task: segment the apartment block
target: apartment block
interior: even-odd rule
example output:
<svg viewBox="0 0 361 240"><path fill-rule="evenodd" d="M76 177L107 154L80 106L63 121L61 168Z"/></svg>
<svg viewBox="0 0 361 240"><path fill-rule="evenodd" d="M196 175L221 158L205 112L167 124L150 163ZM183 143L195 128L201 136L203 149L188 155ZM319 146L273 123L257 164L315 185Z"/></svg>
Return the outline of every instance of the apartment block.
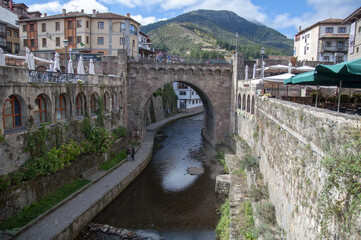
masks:
<svg viewBox="0 0 361 240"><path fill-rule="evenodd" d="M19 20L20 36L20 46L23 50L27 46L31 51L38 52L53 52L64 48L64 39L68 39L68 49L75 53L100 53L109 56L115 56L120 48L127 51L130 57L138 58L138 39L140 24L131 18L130 15L124 16L112 13L100 13L93 10L93 14L86 14L83 9L79 12L69 12L68 14L64 8L61 14L49 16L45 13L43 17L23 20Z"/></svg>
<svg viewBox="0 0 361 240"><path fill-rule="evenodd" d="M347 61L348 46L348 42L350 31L350 24L344 23L342 19L335 19L331 18L326 20L318 22L313 25L302 30L300 26L299 32L295 35L294 42L294 56L300 61L320 61L337 63Z"/></svg>

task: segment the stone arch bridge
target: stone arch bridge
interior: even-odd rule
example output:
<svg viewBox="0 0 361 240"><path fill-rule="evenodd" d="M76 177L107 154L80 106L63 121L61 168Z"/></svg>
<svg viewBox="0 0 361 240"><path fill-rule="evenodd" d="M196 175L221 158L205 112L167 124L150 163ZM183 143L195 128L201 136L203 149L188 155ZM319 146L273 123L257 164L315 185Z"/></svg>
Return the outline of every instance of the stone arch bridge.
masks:
<svg viewBox="0 0 361 240"><path fill-rule="evenodd" d="M230 133L233 133L235 116L234 118L236 95L236 81L233 75L234 70L232 64L226 65L184 64L152 64L128 63L127 75L128 79L128 116L130 128L139 131L143 135L145 131L146 119L145 111L147 103L154 92L168 83L175 82L185 83L195 90L202 100L205 114L205 126L203 130L203 134L207 141L213 145L221 143Z"/></svg>

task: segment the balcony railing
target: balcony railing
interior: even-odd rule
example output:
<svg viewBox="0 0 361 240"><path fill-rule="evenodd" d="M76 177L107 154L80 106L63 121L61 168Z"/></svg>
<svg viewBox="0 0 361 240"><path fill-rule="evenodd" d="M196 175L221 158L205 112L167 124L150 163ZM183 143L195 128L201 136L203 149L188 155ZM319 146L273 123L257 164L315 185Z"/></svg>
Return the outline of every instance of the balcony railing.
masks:
<svg viewBox="0 0 361 240"><path fill-rule="evenodd" d="M324 53L326 51L335 52L339 51L346 52L348 51L348 46L322 46L321 49Z"/></svg>
<svg viewBox="0 0 361 240"><path fill-rule="evenodd" d="M47 72L43 71L29 70L29 82L46 83L86 83L87 81L87 75L81 74L57 73L59 72Z"/></svg>

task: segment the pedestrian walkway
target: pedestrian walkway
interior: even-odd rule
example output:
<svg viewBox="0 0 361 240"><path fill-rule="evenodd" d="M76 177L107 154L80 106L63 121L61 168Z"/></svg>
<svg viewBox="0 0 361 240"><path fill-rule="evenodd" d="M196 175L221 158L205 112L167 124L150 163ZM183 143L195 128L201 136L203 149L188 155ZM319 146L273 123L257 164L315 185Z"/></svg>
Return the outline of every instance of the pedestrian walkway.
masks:
<svg viewBox="0 0 361 240"><path fill-rule="evenodd" d="M135 179L148 164L151 159L153 147L153 142L156 131L166 124L175 120L197 114L199 113L189 113L187 114L179 114L149 125L141 146L135 155L135 161L125 161L105 174L89 184L72 196L60 203L55 207L36 219L18 232L14 239L40 240L51 239L74 239L86 225L90 221Z"/></svg>

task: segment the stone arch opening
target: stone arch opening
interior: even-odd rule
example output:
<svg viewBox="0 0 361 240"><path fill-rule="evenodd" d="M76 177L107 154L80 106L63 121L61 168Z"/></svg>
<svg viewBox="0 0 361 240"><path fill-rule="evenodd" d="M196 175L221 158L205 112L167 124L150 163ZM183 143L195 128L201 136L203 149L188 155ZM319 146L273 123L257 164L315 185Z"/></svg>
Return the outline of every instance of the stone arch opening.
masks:
<svg viewBox="0 0 361 240"><path fill-rule="evenodd" d="M57 96L56 101L56 119L60 120L65 119L71 119L71 106L72 106L69 95L65 93L61 93L61 94Z"/></svg>
<svg viewBox="0 0 361 240"><path fill-rule="evenodd" d="M204 123L203 136L212 144L214 144L215 136L216 135L215 128L216 123L215 118L215 116L213 104L210 97L198 86L194 83L183 81L178 80L174 80L166 83L165 84L176 82L188 85L190 87L197 93L201 100L199 101L203 104L204 116ZM143 124L143 128L145 128L146 112L146 106L149 100L153 94L158 88L159 90L159 86L153 86L147 93L142 102L139 110L142 111L143 120L144 126Z"/></svg>
<svg viewBox="0 0 361 240"><path fill-rule="evenodd" d="M86 98L83 92L81 92L77 94L75 104L75 116L77 117L81 117L85 115L86 105Z"/></svg>
<svg viewBox="0 0 361 240"><path fill-rule="evenodd" d="M241 109L242 107L242 105L241 94L238 94L238 109Z"/></svg>
<svg viewBox="0 0 361 240"><path fill-rule="evenodd" d="M51 122L51 102L49 97L45 94L39 94L35 100L34 103L34 123L40 123Z"/></svg>
<svg viewBox="0 0 361 240"><path fill-rule="evenodd" d="M3 125L4 133L10 132L13 130L20 129L26 127L26 123L28 122L27 111L27 106L24 100L21 96L16 94L12 94L7 98L3 104L2 112L3 114Z"/></svg>
<svg viewBox="0 0 361 240"><path fill-rule="evenodd" d="M103 101L104 113L109 113L110 111L110 96L108 92L106 91L105 90Z"/></svg>
<svg viewBox="0 0 361 240"><path fill-rule="evenodd" d="M97 92L95 92L91 95L90 104L90 112L92 116L96 115L96 111L98 108L98 104L99 96Z"/></svg>
<svg viewBox="0 0 361 240"><path fill-rule="evenodd" d="M251 108L251 114L254 114L255 101L254 96L255 95L252 95Z"/></svg>
<svg viewBox="0 0 361 240"><path fill-rule="evenodd" d="M246 110L246 96L247 95L243 94L242 101L242 110Z"/></svg>
<svg viewBox="0 0 361 240"><path fill-rule="evenodd" d="M117 111L118 107L118 99L117 92L115 91L112 92L111 101L111 111Z"/></svg>

